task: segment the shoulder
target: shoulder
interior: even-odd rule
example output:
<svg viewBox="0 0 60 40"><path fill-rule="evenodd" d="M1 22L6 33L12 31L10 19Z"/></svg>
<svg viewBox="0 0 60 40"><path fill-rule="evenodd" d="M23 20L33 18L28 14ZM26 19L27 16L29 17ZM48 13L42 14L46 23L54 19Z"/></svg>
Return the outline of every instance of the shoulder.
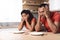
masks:
<svg viewBox="0 0 60 40"><path fill-rule="evenodd" d="M35 19L37 18L32 18L31 22L35 21L34 22L37 20Z"/></svg>
<svg viewBox="0 0 60 40"><path fill-rule="evenodd" d="M53 17L55 21L60 21L60 13L58 12L54 12Z"/></svg>
<svg viewBox="0 0 60 40"><path fill-rule="evenodd" d="M54 12L54 16L53 14L54 18L58 17L56 18L60 18L60 13L58 12Z"/></svg>
<svg viewBox="0 0 60 40"><path fill-rule="evenodd" d="M36 20L36 18L32 18L32 20Z"/></svg>
<svg viewBox="0 0 60 40"><path fill-rule="evenodd" d="M54 16L58 15L59 17L60 13L58 12L52 12L50 13Z"/></svg>

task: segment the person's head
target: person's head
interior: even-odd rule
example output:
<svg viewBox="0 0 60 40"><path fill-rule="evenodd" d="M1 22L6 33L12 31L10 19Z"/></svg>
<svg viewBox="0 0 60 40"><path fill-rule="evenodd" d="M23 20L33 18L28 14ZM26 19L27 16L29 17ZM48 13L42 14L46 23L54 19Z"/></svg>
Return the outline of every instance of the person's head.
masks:
<svg viewBox="0 0 60 40"><path fill-rule="evenodd" d="M22 18L26 17L27 16L30 21L33 17L32 13L28 10L22 10L21 14Z"/></svg>
<svg viewBox="0 0 60 40"><path fill-rule="evenodd" d="M42 16L44 14L42 13L46 10L45 9L49 11L49 5L47 4L40 4L38 10L38 14L39 12Z"/></svg>

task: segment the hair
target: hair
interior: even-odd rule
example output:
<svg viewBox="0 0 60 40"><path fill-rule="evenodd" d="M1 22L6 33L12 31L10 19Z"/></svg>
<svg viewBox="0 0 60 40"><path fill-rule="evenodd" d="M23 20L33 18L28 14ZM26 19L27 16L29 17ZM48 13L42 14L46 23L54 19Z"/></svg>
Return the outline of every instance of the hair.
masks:
<svg viewBox="0 0 60 40"><path fill-rule="evenodd" d="M22 10L21 15L25 13L26 15L29 14L28 22L31 23L32 18L34 18L34 17L30 11L31 10Z"/></svg>
<svg viewBox="0 0 60 40"><path fill-rule="evenodd" d="M41 7L50 6L48 4L40 4L39 7Z"/></svg>

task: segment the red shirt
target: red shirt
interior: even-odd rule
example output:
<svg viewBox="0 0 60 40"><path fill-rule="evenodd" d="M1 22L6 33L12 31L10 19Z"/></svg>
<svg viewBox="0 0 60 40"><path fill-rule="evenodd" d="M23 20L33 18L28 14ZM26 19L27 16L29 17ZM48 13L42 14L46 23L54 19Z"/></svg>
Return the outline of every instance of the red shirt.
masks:
<svg viewBox="0 0 60 40"><path fill-rule="evenodd" d="M36 19L34 18L32 18L30 26L31 25L33 21L34 22L36 23ZM25 25L28 30L27 24Z"/></svg>
<svg viewBox="0 0 60 40"><path fill-rule="evenodd" d="M59 22L60 22L60 13L56 12L52 12L50 18L52 21L52 22L56 22L54 21ZM46 18L41 17L40 19L42 20L39 20L43 23L48 32L51 32L51 30L46 19ZM60 32L60 29L59 30Z"/></svg>

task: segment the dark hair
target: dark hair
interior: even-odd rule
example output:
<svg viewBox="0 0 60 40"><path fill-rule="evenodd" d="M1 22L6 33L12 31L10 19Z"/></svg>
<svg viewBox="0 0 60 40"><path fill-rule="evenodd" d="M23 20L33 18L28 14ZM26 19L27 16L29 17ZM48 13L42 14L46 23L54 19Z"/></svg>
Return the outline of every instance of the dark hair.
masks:
<svg viewBox="0 0 60 40"><path fill-rule="evenodd" d="M33 17L34 17L30 11L31 10L22 10L21 15L25 13L25 14L29 14L28 22L30 22L30 24Z"/></svg>
<svg viewBox="0 0 60 40"><path fill-rule="evenodd" d="M48 4L40 4L39 7L41 7L50 6Z"/></svg>

